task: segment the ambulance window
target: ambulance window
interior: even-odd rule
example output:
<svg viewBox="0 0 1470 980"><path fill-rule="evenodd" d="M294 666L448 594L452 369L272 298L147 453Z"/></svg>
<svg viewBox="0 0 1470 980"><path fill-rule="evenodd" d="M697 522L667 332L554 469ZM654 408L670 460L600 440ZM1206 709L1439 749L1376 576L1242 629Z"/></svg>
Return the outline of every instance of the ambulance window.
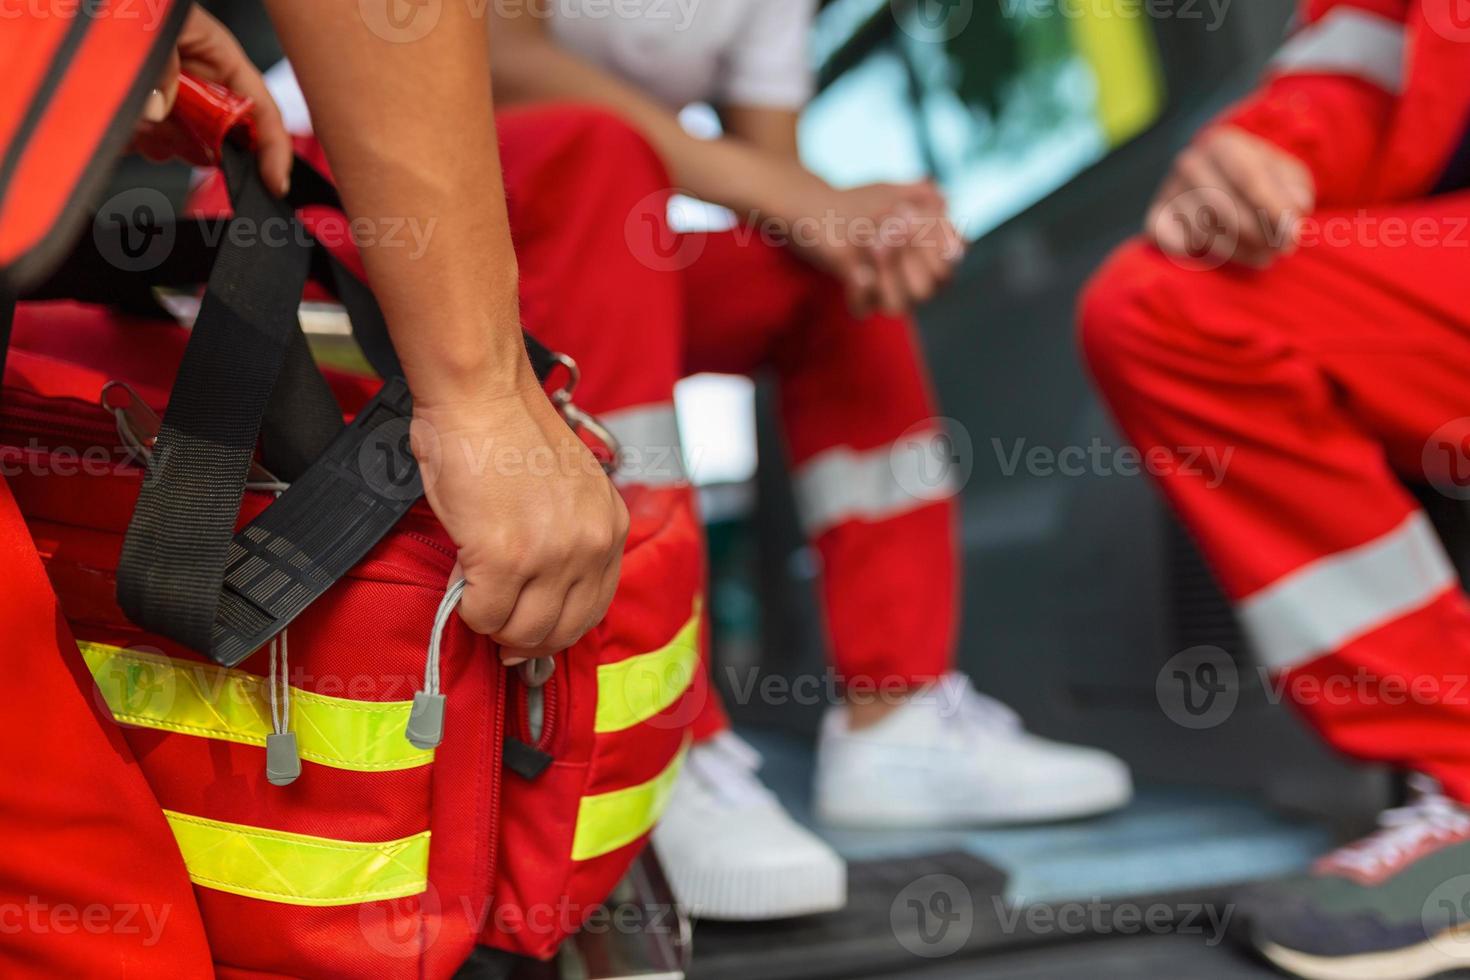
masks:
<svg viewBox="0 0 1470 980"><path fill-rule="evenodd" d="M821 8L813 38L822 89L802 118L803 158L812 169L839 186L936 174L949 197L959 226L975 239L1061 186L1094 161L1154 123L1164 106L1164 88L1153 29L1139 4L1072 3L1065 0L831 0Z"/></svg>

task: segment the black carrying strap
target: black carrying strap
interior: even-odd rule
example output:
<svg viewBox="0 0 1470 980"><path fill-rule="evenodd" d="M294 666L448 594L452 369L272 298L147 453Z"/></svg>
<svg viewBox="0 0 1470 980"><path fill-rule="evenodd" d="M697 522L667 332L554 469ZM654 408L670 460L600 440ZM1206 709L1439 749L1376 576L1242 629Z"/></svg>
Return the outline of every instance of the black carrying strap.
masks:
<svg viewBox="0 0 1470 980"><path fill-rule="evenodd" d="M151 304L151 286L196 284L208 268L208 288L175 382L125 542L118 575L118 602L134 622L233 666L267 643L366 554L424 493L409 443L412 403L379 308L366 285L299 226L293 210L312 205L341 208L334 187L299 160L290 202L279 202L264 189L248 153L227 145L222 164L244 235L217 235L204 218L176 222L178 240L160 265L146 273L125 272L87 241L52 280L25 298L67 297L106 303ZM309 273L337 294L352 322L354 336L372 366L388 381L376 397L346 427L300 331L297 308ZM292 485L237 535L233 532L258 437L266 464ZM538 378L544 382L562 360L527 334L525 343ZM14 308L0 296L0 343L7 347ZM284 239L266 244L259 232L272 223L289 230Z"/></svg>
<svg viewBox="0 0 1470 980"><path fill-rule="evenodd" d="M266 245L261 230L273 225L294 231L296 220L289 207L266 192L248 152L231 147L221 162L234 196L239 235L223 236L125 540L118 573L118 602L133 621L233 666L276 634L385 534L422 491L406 443L410 404L405 386L391 383L348 430L339 429L327 449L276 502L236 536L233 532L248 473L270 400L295 400L304 374L298 365L310 362L296 316L312 259L309 246L295 233ZM395 467L357 465L358 447L394 421L402 425L401 449L393 439ZM399 486L375 481L391 469Z"/></svg>

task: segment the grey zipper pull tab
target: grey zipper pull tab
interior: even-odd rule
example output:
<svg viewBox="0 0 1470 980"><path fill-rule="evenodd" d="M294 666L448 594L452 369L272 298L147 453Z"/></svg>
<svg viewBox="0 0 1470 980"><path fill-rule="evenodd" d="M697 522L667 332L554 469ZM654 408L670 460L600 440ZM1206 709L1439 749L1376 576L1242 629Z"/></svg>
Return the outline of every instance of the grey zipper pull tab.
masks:
<svg viewBox="0 0 1470 980"><path fill-rule="evenodd" d="M426 750L436 748L442 741L443 736L446 699L443 694L420 691L415 693L409 720L406 729L406 736L409 742L417 748Z"/></svg>
<svg viewBox="0 0 1470 980"><path fill-rule="evenodd" d="M276 732L268 735L266 741L266 777L271 784L277 786L286 786L295 781L300 775L302 770L295 732Z"/></svg>
<svg viewBox="0 0 1470 980"><path fill-rule="evenodd" d="M446 697L440 690L440 667L442 640L449 618L461 600L466 584L464 578L456 578L449 586L437 610L432 628L426 657L423 689L415 693L409 720L405 732L407 740L417 748L426 750L436 748L443 740Z"/></svg>
<svg viewBox="0 0 1470 980"><path fill-rule="evenodd" d="M268 686L272 725L272 730L266 739L266 778L273 786L288 786L301 775L302 768L295 731L289 731L290 711L289 661L287 632L283 630L279 637L270 642L269 681Z"/></svg>

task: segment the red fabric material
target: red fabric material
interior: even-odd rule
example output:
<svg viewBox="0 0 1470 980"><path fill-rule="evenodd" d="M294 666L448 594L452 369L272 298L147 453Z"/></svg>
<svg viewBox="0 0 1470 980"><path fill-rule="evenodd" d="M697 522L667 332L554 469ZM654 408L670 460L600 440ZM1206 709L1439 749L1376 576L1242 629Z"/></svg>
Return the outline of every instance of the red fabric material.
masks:
<svg viewBox="0 0 1470 980"><path fill-rule="evenodd" d="M1196 447L1230 456L1223 481L1177 471L1160 477L1162 490L1195 534L1229 596L1244 600L1311 562L1376 539L1400 525L1418 507L1399 478L1421 484L1450 474L1425 471L1425 447L1438 428L1464 415L1470 386L1470 280L1464 273L1468 192L1428 200L1317 216L1307 225L1322 237L1262 273L1231 267L1208 271L1184 267L1142 243L1127 244L1099 273L1082 301L1082 336L1089 363L1125 434L1139 448L1178 465ZM1470 800L1470 695L1459 682L1470 668L1470 604L1456 588L1435 601L1353 639L1332 654L1288 672L1286 691L1332 745L1361 758L1387 761L1429 772L1459 799ZM1402 700L1374 693L1405 678L1431 685L1445 696ZM1294 677L1347 678L1360 695L1320 697ZM1420 247L1388 237L1410 229L1439 245Z"/></svg>
<svg viewBox="0 0 1470 980"><path fill-rule="evenodd" d="M14 736L0 741L0 827L12 845L0 852L0 972L10 979L96 976L205 978L212 975L209 952L193 891L157 802L120 730L99 710L89 672L62 617L29 533L8 489L0 484L0 554L5 555L5 587L0 590L0 614L9 654L2 709Z"/></svg>
<svg viewBox="0 0 1470 980"><path fill-rule="evenodd" d="M1470 122L1470 26L1455 0L1308 0L1302 6L1303 21L1311 24L1338 9L1359 10L1405 24L1407 83L1401 96L1346 74L1268 74L1261 87L1220 119L1271 140L1303 160L1313 173L1323 208L1398 200L1420 196L1432 188Z"/></svg>
<svg viewBox="0 0 1470 980"><path fill-rule="evenodd" d="M365 774L305 763L302 778L284 789L266 786L259 747L133 728L123 736L157 797L145 809L157 822L159 806L198 816L329 837L381 841L432 829L428 892L410 899L315 909L233 895L202 885L194 889L216 966L227 976L302 975L449 976L478 941L543 958L605 897L644 842L636 838L608 855L570 861L580 797L648 781L665 769L684 743L692 715L682 699L652 721L618 733L593 734L598 665L660 648L685 624L704 585L702 544L689 487L626 490L632 523L619 596L605 623L560 659L560 715L550 736L557 763L544 780L506 776L500 757L510 687L487 642L452 624L442 679L449 700L446 736L430 769ZM656 274L623 249L622 264L609 257L623 230L606 216L628 212L634 188L655 215L667 200L667 181L652 153L626 126L603 114L556 110L518 115L503 126L522 152L507 150L507 170L530 323L540 336L584 364L579 404L597 412L669 402L679 366L673 347L661 359L626 342L637 322L678 323L682 300L679 279ZM13 353L1 415L7 439L34 441L14 479L67 617L89 639L156 648L186 660L197 656L127 625L116 605L114 568L140 475L115 448L116 430L96 399L103 380L123 375L160 408L184 338L174 327L138 324L70 303L23 308L18 334L45 350ZM290 628L292 683L307 690L368 700L407 700L421 679L429 624L452 565L453 544L422 506L343 581L310 607ZM105 451L83 478L65 478L59 464L77 449ZM580 170L589 152L609 165L601 181L589 180ZM240 517L243 524L269 501L251 494ZM562 905L577 911L547 918L538 912ZM180 888L183 868L175 865L164 876ZM631 302L632 279L641 276L645 287ZM338 386L355 393L362 381L344 378ZM259 654L242 669L264 672ZM111 719L91 718L115 738ZM572 301L565 283L584 283ZM166 836L159 849L177 857Z"/></svg>
<svg viewBox="0 0 1470 980"><path fill-rule="evenodd" d="M841 446L858 452L887 449L914 427L937 421L940 415L912 320L881 315L860 320L850 312L839 284L787 249L738 231L688 236L680 251L697 256L685 273L688 315L683 371L688 374L703 372L752 374L771 368L778 383L778 415L790 462L795 472L817 455ZM918 686L952 669L957 620L958 568L957 501L952 498L922 504L879 521L848 520L817 535L813 542L822 560L821 583L826 632L836 673L851 683Z"/></svg>
<svg viewBox="0 0 1470 980"><path fill-rule="evenodd" d="M181 5L169 0L128 16L82 15L80 2L64 2L47 7L9 10L0 25L0 63L16 73L0 98L0 155L15 158L9 185L0 191L0 266L7 267L37 248L56 228L68 206L97 175L94 165L100 147L109 142L116 147L123 136L118 124L128 125L122 114L134 83L161 45L170 44L181 22L175 11ZM22 146L15 146L22 121L33 108L60 49L78 26L86 30Z"/></svg>

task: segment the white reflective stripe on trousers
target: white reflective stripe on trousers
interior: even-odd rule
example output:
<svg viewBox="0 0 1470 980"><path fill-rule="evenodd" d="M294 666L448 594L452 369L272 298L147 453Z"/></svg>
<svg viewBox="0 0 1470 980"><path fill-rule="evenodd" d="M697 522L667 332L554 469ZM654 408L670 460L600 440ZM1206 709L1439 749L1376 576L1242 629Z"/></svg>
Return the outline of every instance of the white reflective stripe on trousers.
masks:
<svg viewBox="0 0 1470 980"><path fill-rule="evenodd" d="M661 402L597 414L597 418L616 438L620 447L618 466L613 476L616 483L652 486L680 486L689 483L673 402Z"/></svg>
<svg viewBox="0 0 1470 980"><path fill-rule="evenodd" d="M1366 11L1347 7L1337 7L1315 22L1302 28L1289 39L1271 61L1270 68L1279 73L1322 73L1351 75L1371 82L1396 95L1404 92L1406 71L1406 37L1403 24Z"/></svg>
<svg viewBox="0 0 1470 980"><path fill-rule="evenodd" d="M1272 671L1290 669L1335 651L1350 641L1423 607L1457 583L1457 575L1427 517L1418 510L1395 529L1368 543L1313 561L1239 603L1239 615L1261 662Z"/></svg>
<svg viewBox="0 0 1470 980"><path fill-rule="evenodd" d="M944 464L945 454L954 452L943 433L937 430L926 433L905 435L901 447L888 445L861 452L842 446L818 454L794 471L793 480L799 517L809 538L816 536L848 520L880 521L955 495L954 467Z"/></svg>

